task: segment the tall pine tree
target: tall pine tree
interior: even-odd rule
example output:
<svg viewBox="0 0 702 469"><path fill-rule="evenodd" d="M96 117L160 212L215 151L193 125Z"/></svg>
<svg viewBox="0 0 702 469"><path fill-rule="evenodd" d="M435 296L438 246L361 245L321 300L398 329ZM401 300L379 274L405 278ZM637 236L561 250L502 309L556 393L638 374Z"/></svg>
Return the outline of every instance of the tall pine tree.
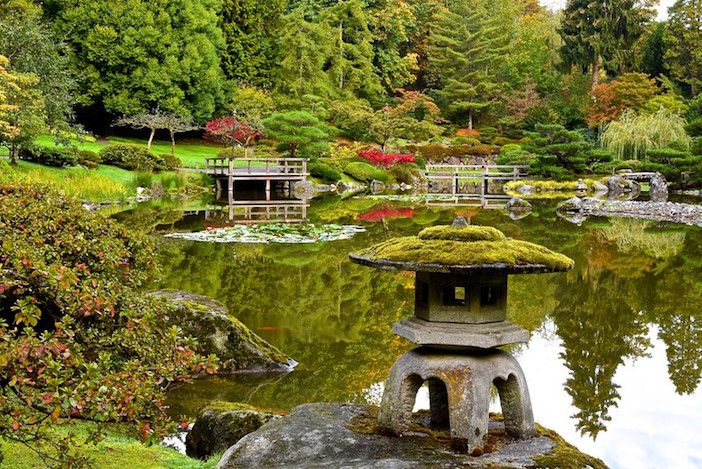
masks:
<svg viewBox="0 0 702 469"><path fill-rule="evenodd" d="M435 26L430 36L428 53L430 70L433 78L433 88L440 104L452 118L460 122L465 122L472 129L476 118L495 105L501 89L501 82L499 74L501 63L508 51L509 38L507 34L508 25L504 24L504 16L499 14L503 10L486 2L469 3L462 1L450 2L449 8L443 8L438 14Z"/></svg>
<svg viewBox="0 0 702 469"><path fill-rule="evenodd" d="M580 66L585 71L590 70L592 77L592 87L597 86L603 65L607 71L622 73L629 68L634 46L644 31L644 27L652 17L653 13L650 0L568 0L564 12L560 33L564 42L560 52L565 66Z"/></svg>
<svg viewBox="0 0 702 469"><path fill-rule="evenodd" d="M379 78L375 73L373 65L374 53L372 45L373 36L370 31L364 3L360 0L343 0L335 5L324 10L321 15L325 22L334 32L334 46L330 59L329 73L340 96L352 96L363 97L373 100L382 92Z"/></svg>
<svg viewBox="0 0 702 469"><path fill-rule="evenodd" d="M702 0L678 0L669 10L668 28L665 35L665 40L667 48L665 55L666 61L669 65L672 77L679 81L688 85L693 96L699 93L702 82L702 40Z"/></svg>
<svg viewBox="0 0 702 469"><path fill-rule="evenodd" d="M226 43L226 47L222 55L222 67L225 74L228 78L259 86L271 84L271 71L275 63L277 51L280 44L277 37L280 32L281 17L285 12L288 0L225 0L220 15L220 22Z"/></svg>
<svg viewBox="0 0 702 469"><path fill-rule="evenodd" d="M303 10L298 9L285 16L283 20L286 26L280 38L280 43L286 46L281 48L278 61L279 65L274 74L278 91L292 96L299 99L308 94L327 97L334 91L325 68L333 47L333 33L326 23L311 22L306 19Z"/></svg>

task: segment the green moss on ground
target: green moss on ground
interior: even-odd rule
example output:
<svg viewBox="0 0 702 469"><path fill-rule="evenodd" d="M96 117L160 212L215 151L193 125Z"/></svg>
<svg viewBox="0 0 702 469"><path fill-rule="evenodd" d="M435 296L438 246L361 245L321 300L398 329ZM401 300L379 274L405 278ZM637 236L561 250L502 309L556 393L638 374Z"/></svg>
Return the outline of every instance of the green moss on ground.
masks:
<svg viewBox="0 0 702 469"><path fill-rule="evenodd" d="M418 237L423 240L448 240L468 242L481 241L494 241L505 240L506 236L496 228L487 226L474 226L458 227L442 225L426 228L419 233Z"/></svg>
<svg viewBox="0 0 702 469"><path fill-rule="evenodd" d="M422 239L418 237L404 237L390 240L371 247L354 254L354 256L376 261L383 261L454 266L501 264L508 266L540 265L554 271L563 271L570 270L574 265L574 261L563 254L557 253L545 247L528 242L509 238L496 241L478 241L470 242L436 239Z"/></svg>
<svg viewBox="0 0 702 469"><path fill-rule="evenodd" d="M115 424L107 425L105 438L97 444L85 444L78 448L78 453L91 459L93 467L104 469L145 469L162 468L185 469L214 469L222 455L214 455L206 461L201 461L190 458L173 449L157 445L145 446L124 426ZM47 467L47 463L34 451L21 443L0 439L0 450L4 457L0 466L9 469L33 469L41 467ZM80 421L71 421L56 426L57 430L64 434L73 433L78 441L84 441L96 427L95 423ZM49 455L56 449L45 448Z"/></svg>
<svg viewBox="0 0 702 469"><path fill-rule="evenodd" d="M538 433L554 441L556 445L550 454L533 458L535 463L535 468L570 468L577 469L581 468L604 469L608 467L599 459L581 452L574 446L570 444L554 431L536 424L536 428Z"/></svg>

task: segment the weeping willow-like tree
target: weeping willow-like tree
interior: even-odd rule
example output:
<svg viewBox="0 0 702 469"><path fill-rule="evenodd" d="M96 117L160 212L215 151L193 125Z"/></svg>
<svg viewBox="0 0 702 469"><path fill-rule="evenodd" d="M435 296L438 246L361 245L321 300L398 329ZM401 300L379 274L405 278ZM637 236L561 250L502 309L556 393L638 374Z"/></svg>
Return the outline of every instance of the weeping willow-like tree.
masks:
<svg viewBox="0 0 702 469"><path fill-rule="evenodd" d="M685 130L686 121L681 115L661 107L656 113L638 115L632 111L625 111L619 119L608 124L602 135L602 143L604 147L615 153L616 157L620 159L643 159L649 149L663 148L674 142L679 142L689 147L690 139Z"/></svg>

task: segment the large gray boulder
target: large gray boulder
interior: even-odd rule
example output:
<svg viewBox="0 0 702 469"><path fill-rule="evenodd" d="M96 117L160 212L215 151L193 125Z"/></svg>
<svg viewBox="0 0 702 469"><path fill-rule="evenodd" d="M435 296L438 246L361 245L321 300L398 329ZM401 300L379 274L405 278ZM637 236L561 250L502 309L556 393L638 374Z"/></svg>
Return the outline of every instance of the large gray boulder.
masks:
<svg viewBox="0 0 702 469"><path fill-rule="evenodd" d="M169 323L180 327L185 335L194 337L198 343L198 352L206 355L215 354L220 360L220 372L284 372L292 370L296 362L253 332L231 314L226 306L208 297L181 291L158 291L151 294L165 299L176 306L168 318Z"/></svg>
<svg viewBox="0 0 702 469"><path fill-rule="evenodd" d="M407 468L506 467L514 468L539 467L582 467L605 468L601 461L583 454L551 432L541 430L536 437L525 440L514 440L505 436L503 424L496 419L492 421L484 453L473 456L451 451L446 436L438 430L419 432L403 437L390 436L378 430L376 418L377 409L368 406L345 404L306 404L293 409L289 415L269 422L258 430L244 437L226 452L216 468L225 469L260 467L291 468ZM557 459L565 454L564 461Z"/></svg>
<svg viewBox="0 0 702 469"><path fill-rule="evenodd" d="M627 198L631 198L637 196L640 192L640 185L634 181L629 180L620 175L616 175L607 179L608 195L610 199L615 199L624 197Z"/></svg>
<svg viewBox="0 0 702 469"><path fill-rule="evenodd" d="M650 183L649 196L652 202L667 202L668 198L668 185L666 180L662 174L657 173L651 178Z"/></svg>
<svg viewBox="0 0 702 469"><path fill-rule="evenodd" d="M217 403L203 410L186 436L186 454L194 458L205 459L214 454L225 450L236 443L245 436L257 430L267 422L280 417L274 414L258 411L246 405L233 403Z"/></svg>

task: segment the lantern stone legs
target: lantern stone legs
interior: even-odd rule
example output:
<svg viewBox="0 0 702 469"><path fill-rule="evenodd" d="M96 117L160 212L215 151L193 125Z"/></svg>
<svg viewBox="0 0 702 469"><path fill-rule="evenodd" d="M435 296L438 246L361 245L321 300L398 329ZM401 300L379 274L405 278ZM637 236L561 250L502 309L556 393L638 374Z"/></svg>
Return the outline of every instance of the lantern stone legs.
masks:
<svg viewBox="0 0 702 469"><path fill-rule="evenodd" d="M506 433L515 438L529 438L535 434L532 409L525 377L517 361L511 354L496 348L483 351L455 352L418 348L400 357L391 370L387 380L378 420L380 426L400 435L408 431L417 392L424 382L428 382L430 397L430 418L433 426L449 428L453 445L460 450L470 452L480 446L488 431L490 392L491 384L496 387L500 397Z"/></svg>

